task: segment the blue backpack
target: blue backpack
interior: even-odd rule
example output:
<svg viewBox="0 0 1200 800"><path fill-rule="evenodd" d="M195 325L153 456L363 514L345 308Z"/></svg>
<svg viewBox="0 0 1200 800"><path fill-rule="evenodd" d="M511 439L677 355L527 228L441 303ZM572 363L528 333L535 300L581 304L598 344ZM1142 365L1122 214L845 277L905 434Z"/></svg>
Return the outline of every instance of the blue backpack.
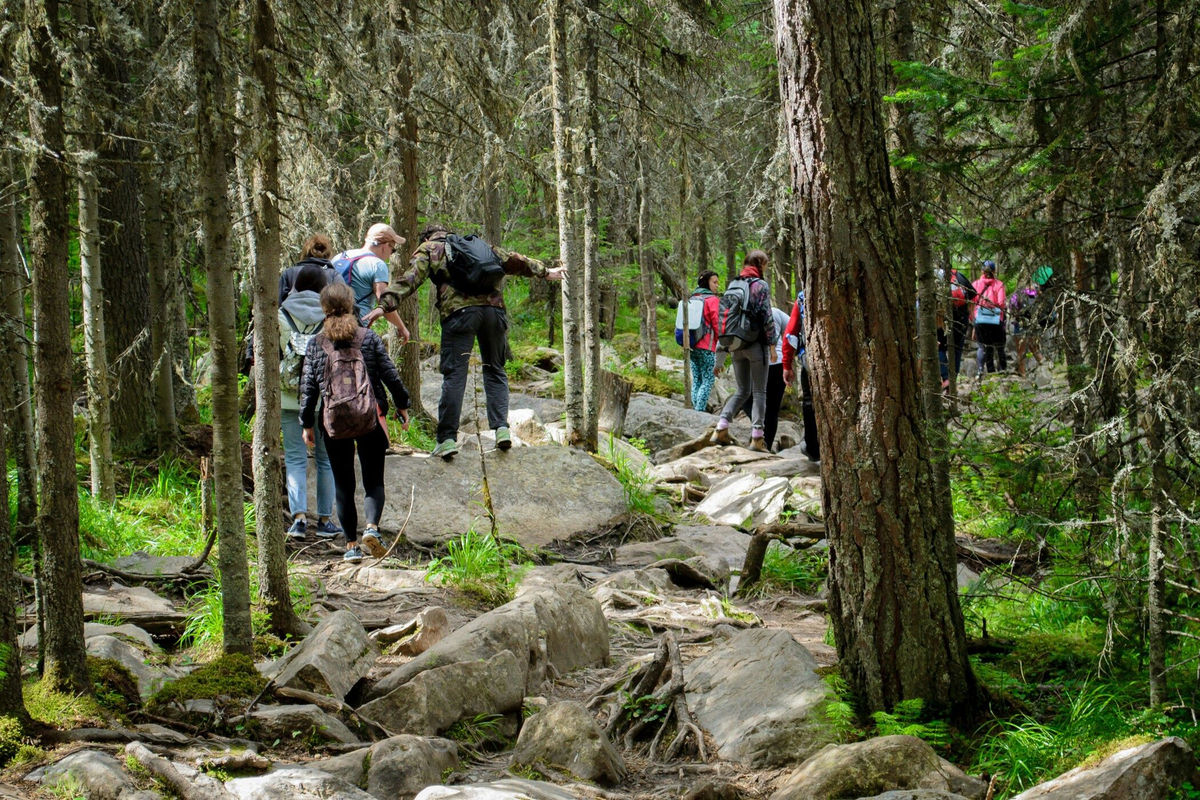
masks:
<svg viewBox="0 0 1200 800"><path fill-rule="evenodd" d="M345 251L335 256L331 263L338 274L346 285L352 286L351 279L354 265L363 258L375 255L369 251L363 251L351 254L354 251ZM356 295L355 300L356 306L364 302L373 292L374 286L368 287L368 292L360 297Z"/></svg>

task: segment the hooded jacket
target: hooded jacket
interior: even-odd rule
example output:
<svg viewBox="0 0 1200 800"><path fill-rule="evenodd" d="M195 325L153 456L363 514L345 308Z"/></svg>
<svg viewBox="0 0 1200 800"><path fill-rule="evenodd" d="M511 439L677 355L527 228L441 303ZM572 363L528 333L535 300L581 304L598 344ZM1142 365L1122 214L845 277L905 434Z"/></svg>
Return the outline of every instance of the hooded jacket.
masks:
<svg viewBox="0 0 1200 800"><path fill-rule="evenodd" d="M290 316L300 333L309 334L315 332L323 322L325 315L321 307L318 293L308 290L288 294L284 299L277 314L280 340L280 355L284 356L287 343L293 331L287 320L285 313ZM298 395L283 387L281 391L281 409L285 411L296 411L300 408Z"/></svg>

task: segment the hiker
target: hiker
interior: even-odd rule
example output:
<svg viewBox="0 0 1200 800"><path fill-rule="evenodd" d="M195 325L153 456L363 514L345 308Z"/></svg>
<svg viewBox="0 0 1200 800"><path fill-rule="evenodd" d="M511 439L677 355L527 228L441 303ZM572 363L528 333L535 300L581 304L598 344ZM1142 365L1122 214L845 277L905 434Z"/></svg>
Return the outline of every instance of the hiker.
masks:
<svg viewBox="0 0 1200 800"><path fill-rule="evenodd" d="M984 260L981 277L972 285L977 295L972 305L972 311L977 349L977 367L980 377L986 372L1003 371L1007 370L1005 323L1006 294L1004 284L995 277L996 267L994 260Z"/></svg>
<svg viewBox="0 0 1200 800"><path fill-rule="evenodd" d="M697 287L692 293L689 299L702 299L701 327L702 335L689 348L689 358L692 372L691 401L693 409L699 411L707 411L709 397L715 381L717 338L717 312L720 300L719 289L720 278L715 271L705 270L699 276ZM697 321L689 318L689 323L695 325Z"/></svg>
<svg viewBox="0 0 1200 800"><path fill-rule="evenodd" d="M783 374L783 366L782 355L784 336L780 336L768 355L768 369L763 439L768 451L773 451L773 445L778 426L779 415L786 386ZM771 310L778 331L784 331L789 321L789 315L773 306ZM742 409L749 417L752 411L752 398L748 398Z"/></svg>
<svg viewBox="0 0 1200 800"><path fill-rule="evenodd" d="M954 348L954 375L961 374L961 364L967 335L971 328L971 302L977 294L969 278L960 269L952 268L949 277L952 309L951 330ZM944 376L944 388L948 388L948 374Z"/></svg>
<svg viewBox="0 0 1200 800"><path fill-rule="evenodd" d="M806 345L804 334L804 291L800 290L784 330L782 349L782 367L785 384L792 385L795 378L794 359L798 359L800 366L799 374L802 403L802 419L804 431L804 440L802 450L812 463L820 463L820 447L816 429L812 387L807 366Z"/></svg>
<svg viewBox="0 0 1200 800"><path fill-rule="evenodd" d="M293 285L281 303L278 313L280 337L281 421L288 504L293 521L287 531L288 538L303 539L309 532L307 516L308 454L298 413L300 408L299 391L304 359L308 343L323 326L325 315L320 302L320 291L334 279L334 271L309 260L292 278ZM318 521L312 531L319 537L331 538L343 532L332 520L334 497L334 479L323 438L318 437L314 447Z"/></svg>
<svg viewBox="0 0 1200 800"><path fill-rule="evenodd" d="M333 264L342 278L352 288L357 316L365 326L369 327L382 316L395 327L402 343L410 340L409 332L395 308L388 312L377 306L378 297L390 282L388 263L393 254L404 247L406 240L395 232L389 224L380 222L373 224L368 230L362 248L342 252L333 258Z"/></svg>
<svg viewBox="0 0 1200 800"><path fill-rule="evenodd" d="M313 266L327 271L329 280L337 281L341 280L331 261L333 257L333 247L330 238L323 234L315 234L308 237L303 244L299 262L283 270L280 277L279 288L278 304L282 304L293 289L298 273L307 266Z"/></svg>
<svg viewBox="0 0 1200 800"><path fill-rule="evenodd" d="M728 431L731 418L752 397L750 450L767 453L764 435L768 365L768 348L773 347L780 336L772 312L769 287L762 275L769 259L764 251L755 249L748 252L738 279L730 282L720 303L718 325L720 346L732 354L732 368L737 386L735 394L726 402L716 426L714 441L722 445L737 444ZM734 325L740 325L741 331L733 333Z"/></svg>
<svg viewBox="0 0 1200 800"><path fill-rule="evenodd" d="M1026 355L1032 356L1040 367L1044 361L1040 351L1041 324L1043 315L1039 308L1040 286L1032 276L1026 286L1015 291L1008 301L1008 306L1014 339L1016 371L1019 376L1024 377L1026 373Z"/></svg>
<svg viewBox="0 0 1200 800"><path fill-rule="evenodd" d="M384 456L389 442L383 423L388 407L384 386L390 392L399 421L407 428L409 395L379 335L359 324L352 289L344 283L328 284L319 295L325 318L322 331L309 341L302 373L299 416L305 444L315 448L317 423L333 472L338 517L346 532L345 562L361 562L363 549L377 559L387 552L378 530L385 498L384 481ZM353 459L356 449L363 483L365 526L360 550L357 533L358 515L355 503L356 480Z"/></svg>
<svg viewBox="0 0 1200 800"><path fill-rule="evenodd" d="M380 306L389 314L427 279L432 279L437 289L437 302L441 323L440 368L443 378L435 446L431 454L448 461L458 453L457 435L469 369L469 358L477 339L479 344L489 427L494 431L497 449L508 450L512 444L508 423L509 389L505 367L508 323L503 298L503 279L506 274L561 280L566 268L547 269L540 261L498 248L476 237L460 237L438 223L430 223L421 231L419 244L409 263L409 269L380 294Z"/></svg>

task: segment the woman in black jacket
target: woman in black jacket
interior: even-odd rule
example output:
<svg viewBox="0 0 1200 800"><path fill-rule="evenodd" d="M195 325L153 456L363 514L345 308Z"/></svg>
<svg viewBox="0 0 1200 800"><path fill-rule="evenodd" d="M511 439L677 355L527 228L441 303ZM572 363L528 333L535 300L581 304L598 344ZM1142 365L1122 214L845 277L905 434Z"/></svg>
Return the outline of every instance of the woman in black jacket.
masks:
<svg viewBox="0 0 1200 800"><path fill-rule="evenodd" d="M382 422L388 409L384 386L391 393L401 423L407 428L409 395L380 337L368 329L364 329L361 341L362 356L378 407L380 422L369 432L352 438L332 439L322 423L321 433L333 472L338 517L346 532L347 548L344 559L349 562L362 561L362 548L376 558L387 552L377 530L385 498L384 481L384 456L389 442ZM321 306L326 315L323 332L310 340L306 352L300 388L300 419L305 443L312 447L315 443L318 403L327 392L327 358L323 340L331 342L335 349L354 347L360 328L355 312L353 291L343 282L327 285L320 293ZM356 482L353 463L356 448L363 480L366 524L360 550L357 534L357 512L354 501Z"/></svg>

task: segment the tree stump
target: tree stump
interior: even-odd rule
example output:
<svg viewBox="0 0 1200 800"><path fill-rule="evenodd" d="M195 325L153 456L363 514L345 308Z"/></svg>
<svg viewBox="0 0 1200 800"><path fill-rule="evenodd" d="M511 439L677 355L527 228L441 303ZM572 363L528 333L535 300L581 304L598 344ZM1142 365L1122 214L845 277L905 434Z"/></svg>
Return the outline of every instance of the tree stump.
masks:
<svg viewBox="0 0 1200 800"><path fill-rule="evenodd" d="M599 391L599 409L598 426L618 438L622 437L625 419L628 409L631 390L631 384L620 375L602 368L600 376Z"/></svg>

